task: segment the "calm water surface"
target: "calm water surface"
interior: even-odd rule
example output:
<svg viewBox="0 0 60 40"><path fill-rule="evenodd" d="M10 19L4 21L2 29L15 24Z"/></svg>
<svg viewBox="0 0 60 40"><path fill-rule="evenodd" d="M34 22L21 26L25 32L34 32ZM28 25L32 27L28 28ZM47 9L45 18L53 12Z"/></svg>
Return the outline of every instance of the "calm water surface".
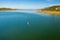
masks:
<svg viewBox="0 0 60 40"><path fill-rule="evenodd" d="M60 15L56 15L42 14L40 12L40 14L33 12L25 12L21 11L23 12L0 12L0 40L60 40ZM26 23L29 22L29 25Z"/></svg>

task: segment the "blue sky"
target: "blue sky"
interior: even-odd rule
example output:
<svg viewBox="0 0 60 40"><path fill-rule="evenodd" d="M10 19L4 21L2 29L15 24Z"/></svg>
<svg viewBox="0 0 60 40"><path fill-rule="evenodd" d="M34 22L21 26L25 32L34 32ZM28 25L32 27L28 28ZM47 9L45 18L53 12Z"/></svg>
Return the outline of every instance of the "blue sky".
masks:
<svg viewBox="0 0 60 40"><path fill-rule="evenodd" d="M55 5L59 5L60 4L60 0L0 0L0 7L5 7L14 8L27 9L39 9L50 6Z"/></svg>

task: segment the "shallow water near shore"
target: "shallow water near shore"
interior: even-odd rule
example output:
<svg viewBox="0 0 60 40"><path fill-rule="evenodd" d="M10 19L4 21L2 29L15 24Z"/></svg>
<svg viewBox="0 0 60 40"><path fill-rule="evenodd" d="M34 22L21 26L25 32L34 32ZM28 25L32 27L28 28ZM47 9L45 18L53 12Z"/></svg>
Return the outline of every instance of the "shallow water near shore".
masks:
<svg viewBox="0 0 60 40"><path fill-rule="evenodd" d="M53 15L47 14L43 14L39 13L41 14L35 12L27 11L21 11L19 12L0 12L0 40L59 40L60 38L59 39L60 35L60 15ZM29 22L29 25L26 23Z"/></svg>

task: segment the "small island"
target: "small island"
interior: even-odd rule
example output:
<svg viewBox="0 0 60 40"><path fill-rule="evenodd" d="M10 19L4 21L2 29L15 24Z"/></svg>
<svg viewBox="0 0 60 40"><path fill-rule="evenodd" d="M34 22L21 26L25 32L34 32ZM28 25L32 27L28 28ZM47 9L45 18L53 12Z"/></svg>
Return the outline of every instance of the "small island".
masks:
<svg viewBox="0 0 60 40"><path fill-rule="evenodd" d="M55 5L57 6L53 6L46 8L38 10L37 11L37 12L42 13L53 14L60 14L60 5Z"/></svg>

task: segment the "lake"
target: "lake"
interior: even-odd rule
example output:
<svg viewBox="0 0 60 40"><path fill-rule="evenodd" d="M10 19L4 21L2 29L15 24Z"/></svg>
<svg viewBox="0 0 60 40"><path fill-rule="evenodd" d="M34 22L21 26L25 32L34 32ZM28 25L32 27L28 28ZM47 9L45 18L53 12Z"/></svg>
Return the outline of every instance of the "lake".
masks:
<svg viewBox="0 0 60 40"><path fill-rule="evenodd" d="M23 11L17 12L19 11L15 12L0 12L0 40L60 40L60 15L55 15L47 14L39 13L32 11L34 12L30 11Z"/></svg>

